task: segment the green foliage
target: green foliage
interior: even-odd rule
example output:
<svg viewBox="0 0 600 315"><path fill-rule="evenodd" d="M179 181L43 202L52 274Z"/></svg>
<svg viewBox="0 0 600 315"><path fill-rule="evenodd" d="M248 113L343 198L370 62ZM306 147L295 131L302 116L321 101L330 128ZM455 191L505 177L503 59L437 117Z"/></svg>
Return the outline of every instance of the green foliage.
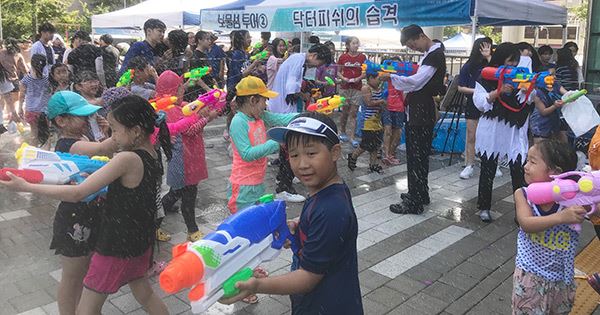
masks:
<svg viewBox="0 0 600 315"><path fill-rule="evenodd" d="M443 30L443 38L445 39L453 37L458 33L461 32L461 27L457 26L445 26Z"/></svg>
<svg viewBox="0 0 600 315"><path fill-rule="evenodd" d="M94 6L90 6L80 1L82 9L81 12L71 9L71 2L63 0L0 0L2 15L3 34L4 38L11 37L21 39L32 38L36 32L36 21L38 25L47 22L53 23L57 29L58 33L63 34L79 29L91 31L91 15L108 12L111 10L107 5L100 3Z"/></svg>
<svg viewBox="0 0 600 315"><path fill-rule="evenodd" d="M480 26L479 29L479 33L483 35L491 38L495 44L498 44L502 42L502 32L500 31L496 31L494 27L492 26Z"/></svg>
<svg viewBox="0 0 600 315"><path fill-rule="evenodd" d="M578 20L582 21L586 21L588 17L588 0L584 0L580 5L573 7L572 7L568 9L569 13L573 14Z"/></svg>

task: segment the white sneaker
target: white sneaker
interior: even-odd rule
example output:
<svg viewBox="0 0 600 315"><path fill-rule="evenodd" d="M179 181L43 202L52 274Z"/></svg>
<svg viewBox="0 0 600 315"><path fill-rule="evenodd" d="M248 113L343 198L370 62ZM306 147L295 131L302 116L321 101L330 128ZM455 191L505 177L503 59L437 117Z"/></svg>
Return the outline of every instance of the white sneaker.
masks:
<svg viewBox="0 0 600 315"><path fill-rule="evenodd" d="M495 177L502 177L503 175L502 171L501 171L500 167L497 167L495 175Z"/></svg>
<svg viewBox="0 0 600 315"><path fill-rule="evenodd" d="M298 184L302 182L296 177L294 177L292 181L293 183L294 184Z"/></svg>
<svg viewBox="0 0 600 315"><path fill-rule="evenodd" d="M284 191L276 194L276 199L280 199L286 201L286 202L299 203L303 202L307 199L305 197L299 194L292 194L288 192Z"/></svg>
<svg viewBox="0 0 600 315"><path fill-rule="evenodd" d="M471 165L467 165L460 174L459 177L462 179L468 179L472 177L474 170L473 166Z"/></svg>

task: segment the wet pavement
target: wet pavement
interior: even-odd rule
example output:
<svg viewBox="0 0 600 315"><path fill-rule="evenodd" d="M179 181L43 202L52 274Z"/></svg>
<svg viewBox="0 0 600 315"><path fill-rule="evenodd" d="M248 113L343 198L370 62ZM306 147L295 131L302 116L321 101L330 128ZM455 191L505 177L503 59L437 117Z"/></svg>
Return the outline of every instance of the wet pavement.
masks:
<svg viewBox="0 0 600 315"><path fill-rule="evenodd" d="M478 167L473 178L466 180L459 179L460 163L448 166L448 156L433 155L430 159L430 195L433 200L422 215L395 215L388 210L389 204L399 202L399 194L407 190L405 154L400 152L401 165L385 168L385 174L368 174L368 154L360 156L357 170L349 172L344 159L338 163L339 172L351 189L359 224L358 249L359 274L365 314L509 314L517 228L514 222L514 209L508 172L495 180L492 213L495 220L489 224L480 222L476 208ZM52 233L52 223L57 201L24 193L15 193L0 189L0 309L0 314L57 314L56 292L61 273L59 259L48 248ZM208 125L205 131L205 142L213 147L206 150L210 178L199 185L196 213L201 232L209 232L227 216L225 192L231 165L222 136L224 121L220 119ZM230 306L215 304L207 314L287 314L290 310L288 296L259 295L260 301L254 305L238 304ZM110 295L103 309L103 314L145 314L126 285L118 293ZM174 236L170 242L160 244L158 256L168 261L172 245L185 240L186 230L180 213L167 214L163 227ZM167 305L171 314L191 314L186 291L170 296L160 290L155 276L151 282ZM0 138L0 166L15 166L13 153L23 140L19 135L3 134ZM291 251L284 251L277 259L263 265L272 276L288 272L291 259ZM592 226L585 222L580 249L594 237ZM270 190L274 190L274 178L278 168L269 166L267 172L267 183ZM299 215L301 204L288 204L288 218ZM344 147L344 156L352 150L347 143ZM295 185L299 192L306 193L302 186Z"/></svg>

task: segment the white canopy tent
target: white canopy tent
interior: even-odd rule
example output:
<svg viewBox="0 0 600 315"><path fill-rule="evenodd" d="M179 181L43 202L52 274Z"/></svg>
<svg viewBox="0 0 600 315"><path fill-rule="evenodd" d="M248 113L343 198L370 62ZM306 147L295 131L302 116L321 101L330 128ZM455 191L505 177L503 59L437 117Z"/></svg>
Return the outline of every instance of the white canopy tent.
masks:
<svg viewBox="0 0 600 315"><path fill-rule="evenodd" d="M454 36L444 41L443 43L447 52L452 53L462 53L466 52L470 50L473 44L473 39L471 34L467 34L460 32ZM480 34L476 34L476 39L484 36Z"/></svg>
<svg viewBox="0 0 600 315"><path fill-rule="evenodd" d="M117 11L92 16L92 28L95 33L121 33L135 31L141 31L146 20L150 18L157 18L164 22L168 28L182 28L186 26L198 26L200 22L200 10L233 2L235 0L223 0L216 2L201 0L148 0L136 5Z"/></svg>

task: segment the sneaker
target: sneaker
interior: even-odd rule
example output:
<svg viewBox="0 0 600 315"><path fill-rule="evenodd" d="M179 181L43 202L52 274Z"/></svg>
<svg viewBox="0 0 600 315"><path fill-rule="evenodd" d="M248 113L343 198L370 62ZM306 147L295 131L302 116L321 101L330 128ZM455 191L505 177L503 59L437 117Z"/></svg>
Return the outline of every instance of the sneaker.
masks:
<svg viewBox="0 0 600 315"><path fill-rule="evenodd" d="M340 134L339 137L340 141L343 142L347 142L349 141L349 137L345 134Z"/></svg>
<svg viewBox="0 0 600 315"><path fill-rule="evenodd" d="M480 210L480 215L479 213L480 219L484 222L491 222L492 220L492 219L491 215L490 210Z"/></svg>
<svg viewBox="0 0 600 315"><path fill-rule="evenodd" d="M472 177L474 170L473 166L471 165L467 165L460 174L459 177L462 179L468 179Z"/></svg>
<svg viewBox="0 0 600 315"><path fill-rule="evenodd" d="M195 231L197 232L189 233L188 232L187 239L187 240L191 242L195 242L201 239L204 235L199 231Z"/></svg>
<svg viewBox="0 0 600 315"><path fill-rule="evenodd" d="M296 203L300 203L305 201L306 199L305 197L299 194L293 194L286 191L282 191L282 192L276 194L276 199L279 199L283 200L287 202Z"/></svg>
<svg viewBox="0 0 600 315"><path fill-rule="evenodd" d="M502 177L503 175L502 171L501 171L500 167L497 167L495 175L495 177Z"/></svg>
<svg viewBox="0 0 600 315"><path fill-rule="evenodd" d="M356 140L352 140L351 143L352 147L354 148L358 148L360 143L360 142Z"/></svg>
<svg viewBox="0 0 600 315"><path fill-rule="evenodd" d="M166 242L170 240L171 240L171 235L164 231L163 229L159 228L158 228L156 232L156 239L159 241Z"/></svg>
<svg viewBox="0 0 600 315"><path fill-rule="evenodd" d="M302 182L296 177L294 177L292 181L293 184L298 184Z"/></svg>
<svg viewBox="0 0 600 315"><path fill-rule="evenodd" d="M357 158L354 158L350 152L347 157L348 163L348 168L352 171L354 171L356 169L357 165L356 166L357 160Z"/></svg>
<svg viewBox="0 0 600 315"><path fill-rule="evenodd" d="M8 131L6 127L2 124L0 122L0 135Z"/></svg>

